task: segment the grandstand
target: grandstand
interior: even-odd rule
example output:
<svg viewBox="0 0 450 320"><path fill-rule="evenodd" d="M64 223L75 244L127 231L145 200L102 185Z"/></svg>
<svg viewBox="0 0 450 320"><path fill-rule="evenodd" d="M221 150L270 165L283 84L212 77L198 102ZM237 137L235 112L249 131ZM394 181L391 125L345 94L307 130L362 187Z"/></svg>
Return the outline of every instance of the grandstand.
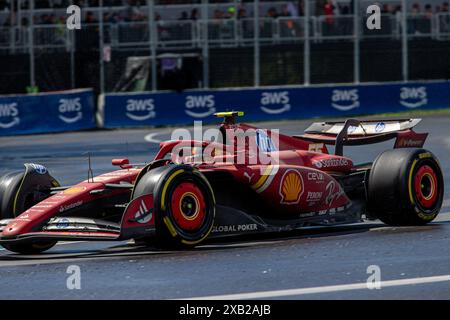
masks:
<svg viewBox="0 0 450 320"><path fill-rule="evenodd" d="M81 0L77 1L59 0L39 0L32 3L25 0L2 0L0 4L0 55L1 81L6 84L0 88L2 93L23 93L28 86L37 87L41 92L83 87L94 87L97 93L130 90L182 90L190 88L209 88L367 82L424 79L448 79L450 72L450 20L449 5L445 0L359 1L355 4L353 0L331 1L319 0L299 1L209 1ZM368 30L365 26L367 5L378 3L382 9L382 30ZM66 7L74 2L82 8L82 29L73 31L66 28ZM138 85L126 85L134 76L132 70L137 64L140 69L139 76L147 78ZM406 10L401 6L406 2Z"/></svg>

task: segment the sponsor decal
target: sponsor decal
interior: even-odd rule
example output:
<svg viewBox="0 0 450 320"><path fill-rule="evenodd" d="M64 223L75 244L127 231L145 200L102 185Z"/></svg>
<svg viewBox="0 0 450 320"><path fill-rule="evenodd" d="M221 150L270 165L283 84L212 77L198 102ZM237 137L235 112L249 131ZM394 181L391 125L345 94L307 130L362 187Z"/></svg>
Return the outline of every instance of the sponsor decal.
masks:
<svg viewBox="0 0 450 320"><path fill-rule="evenodd" d="M29 215L33 213L30 209L26 211L22 214L15 218L16 220L31 221L30 217L31 216Z"/></svg>
<svg viewBox="0 0 450 320"><path fill-rule="evenodd" d="M153 213L151 209L149 210L143 200L141 200L140 206L138 211L136 212L134 216L136 221L137 222L141 224L145 224L152 220L152 216L153 218Z"/></svg>
<svg viewBox="0 0 450 320"><path fill-rule="evenodd" d="M56 228L61 229L68 228L70 226L70 222L69 219L65 218L61 218L56 225Z"/></svg>
<svg viewBox="0 0 450 320"><path fill-rule="evenodd" d="M274 144L271 138L267 135L266 131L261 129L257 129L255 134L256 144L261 152L270 152L277 151L277 149Z"/></svg>
<svg viewBox="0 0 450 320"><path fill-rule="evenodd" d="M50 198L53 199L65 199L66 197L65 195L61 194L56 194L58 195L54 195Z"/></svg>
<svg viewBox="0 0 450 320"><path fill-rule="evenodd" d="M321 153L324 147L324 144L322 143L310 143L308 147L308 151L313 152L319 152Z"/></svg>
<svg viewBox="0 0 450 320"><path fill-rule="evenodd" d="M18 104L16 103L3 103L5 104L0 104L0 128L3 129L7 129L17 125L20 123Z"/></svg>
<svg viewBox="0 0 450 320"><path fill-rule="evenodd" d="M320 182L318 183L325 181L324 174L320 172L308 172L307 177L308 181L313 181Z"/></svg>
<svg viewBox="0 0 450 320"><path fill-rule="evenodd" d="M343 111L347 111L351 110L360 106L358 89L350 89L346 90L336 89L332 91L331 103L332 107L338 110Z"/></svg>
<svg viewBox="0 0 450 320"><path fill-rule="evenodd" d="M309 207L310 206L314 206L317 202L321 201L323 193L321 192L313 192L309 191L307 194L307 198L306 201Z"/></svg>
<svg viewBox="0 0 450 320"><path fill-rule="evenodd" d="M349 126L347 130L347 133L350 134L354 133L357 129L359 127L355 126Z"/></svg>
<svg viewBox="0 0 450 320"><path fill-rule="evenodd" d="M75 194L80 193L86 190L86 187L72 187L68 189L67 189L62 192L64 194Z"/></svg>
<svg viewBox="0 0 450 320"><path fill-rule="evenodd" d="M387 125L383 122L378 122L375 126L375 132L378 133L379 133L385 130L386 126Z"/></svg>
<svg viewBox="0 0 450 320"><path fill-rule="evenodd" d="M308 192L307 197L307 201L316 202L320 200L321 200L322 196L323 193L321 192L310 192L312 191Z"/></svg>
<svg viewBox="0 0 450 320"><path fill-rule="evenodd" d="M425 105L428 103L427 92L426 87L422 86L420 87L401 87L400 90L400 104L408 108L417 108L421 106Z"/></svg>
<svg viewBox="0 0 450 320"><path fill-rule="evenodd" d="M398 140L397 147L399 148L418 147L422 147L424 143L424 140L422 139L417 139L403 138Z"/></svg>
<svg viewBox="0 0 450 320"><path fill-rule="evenodd" d="M190 116L196 118L204 118L211 115L216 112L215 104L214 95L187 95L185 102L185 112Z"/></svg>
<svg viewBox="0 0 450 320"><path fill-rule="evenodd" d="M291 110L290 99L288 91L283 91L281 92L263 92L261 95L261 101L260 99L261 106L261 110L266 113L271 114L280 114Z"/></svg>
<svg viewBox="0 0 450 320"><path fill-rule="evenodd" d="M284 174L281 179L279 193L281 197L281 204L299 204L300 198L304 191L304 186L303 179L301 175L298 171L292 169L288 169Z"/></svg>
<svg viewBox="0 0 450 320"><path fill-rule="evenodd" d="M80 100L80 98L75 98L73 99L60 99L59 102L59 108L58 106L59 116L60 120L68 124L74 123L82 119L82 106Z"/></svg>
<svg viewBox="0 0 450 320"><path fill-rule="evenodd" d="M333 167L337 167L348 166L349 164L348 160L344 158L340 158L336 159L332 158L333 159L329 159L317 160L313 161L313 165L320 169L325 168Z"/></svg>
<svg viewBox="0 0 450 320"><path fill-rule="evenodd" d="M301 218L312 217L316 215L316 213L314 212L307 212L309 213L305 213L299 214L300 219Z"/></svg>
<svg viewBox="0 0 450 320"><path fill-rule="evenodd" d="M63 205L59 208L59 212L61 213L75 208L80 206L84 203L83 202L82 200L69 204L65 205Z"/></svg>
<svg viewBox="0 0 450 320"><path fill-rule="evenodd" d="M327 184L326 189L327 197L326 195L325 201L326 205L330 206L331 207L332 206L334 201L343 195L344 195L344 191L343 190L339 184L333 180Z"/></svg>
<svg viewBox="0 0 450 320"><path fill-rule="evenodd" d="M27 164L30 166L34 169L35 173L36 171L37 173L42 175L47 173L48 171L46 167L44 166L43 165L30 163L31 164Z"/></svg>
<svg viewBox="0 0 450 320"><path fill-rule="evenodd" d="M154 99L128 99L126 106L126 116L131 119L135 121L143 121L157 117L156 116L155 108Z"/></svg>
<svg viewBox="0 0 450 320"><path fill-rule="evenodd" d="M254 231L258 230L257 224L243 224L241 225L224 225L214 226L212 230L212 233L222 233L235 232L250 231Z"/></svg>

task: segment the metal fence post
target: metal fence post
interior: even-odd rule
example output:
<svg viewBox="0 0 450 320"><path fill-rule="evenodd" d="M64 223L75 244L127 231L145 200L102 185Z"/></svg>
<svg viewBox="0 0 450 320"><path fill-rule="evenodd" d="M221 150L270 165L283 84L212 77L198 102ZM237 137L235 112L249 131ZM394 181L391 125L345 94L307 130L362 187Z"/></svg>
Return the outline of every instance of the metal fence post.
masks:
<svg viewBox="0 0 450 320"><path fill-rule="evenodd" d="M103 0L99 0L99 45L100 73L100 93L103 94L105 90L104 66L104 35L103 14Z"/></svg>
<svg viewBox="0 0 450 320"><path fill-rule="evenodd" d="M205 89L210 87L209 78L209 34L208 30L209 24L208 25L209 20L208 9L208 0L202 0L202 8L201 19L203 26L203 33L204 39L202 42L202 47L203 69L203 86Z"/></svg>
<svg viewBox="0 0 450 320"><path fill-rule="evenodd" d="M14 14L11 14L10 17L10 27L11 25L10 34L10 49L12 54L15 54L15 50L16 32L16 27L15 25L16 21ZM13 13L15 12L14 3L16 2L12 1L11 0L10 7L10 12Z"/></svg>
<svg viewBox="0 0 450 320"><path fill-rule="evenodd" d="M147 0L148 13L149 33L149 39L151 55L151 71L152 91L157 91L157 66L156 47L157 37L155 17L154 4L153 0Z"/></svg>
<svg viewBox="0 0 450 320"><path fill-rule="evenodd" d="M30 70L30 85L31 87L35 87L36 83L35 82L35 74L34 43L34 1L29 1L29 48Z"/></svg>
<svg viewBox="0 0 450 320"><path fill-rule="evenodd" d="M71 88L74 89L75 89L76 84L74 83L76 82L75 77L75 38L75 32L76 31L72 30L67 31L69 32L71 39L70 56L71 76Z"/></svg>
<svg viewBox="0 0 450 320"><path fill-rule="evenodd" d="M360 15L360 10L359 1L353 1L353 8L354 40L354 83L359 85L360 81L360 18L359 13Z"/></svg>
<svg viewBox="0 0 450 320"><path fill-rule="evenodd" d="M309 85L310 83L310 27L309 22L310 24L310 0L305 0L304 3L304 55L303 59L304 67L304 85Z"/></svg>
<svg viewBox="0 0 450 320"><path fill-rule="evenodd" d="M408 40L407 19L407 0L402 0L402 69L403 81L408 81L409 77L409 70L408 66L409 64L408 57L409 59L408 50Z"/></svg>
<svg viewBox="0 0 450 320"><path fill-rule="evenodd" d="M259 88L260 84L260 62L259 31L259 0L254 0L254 86Z"/></svg>
<svg viewBox="0 0 450 320"><path fill-rule="evenodd" d="M22 19L21 4L21 0L16 0L18 1L17 8L17 19L16 17L17 25L17 29L18 33L17 35L18 43L22 45L23 46L25 42L23 38L24 33L22 30Z"/></svg>

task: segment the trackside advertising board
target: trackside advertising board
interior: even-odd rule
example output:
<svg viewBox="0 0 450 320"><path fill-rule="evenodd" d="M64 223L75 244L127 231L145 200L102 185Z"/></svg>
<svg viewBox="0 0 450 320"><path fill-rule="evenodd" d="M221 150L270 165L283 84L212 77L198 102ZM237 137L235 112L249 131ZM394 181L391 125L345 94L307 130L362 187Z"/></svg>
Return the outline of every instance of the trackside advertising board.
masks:
<svg viewBox="0 0 450 320"><path fill-rule="evenodd" d="M183 124L191 124L195 120L202 120L208 122L215 122L213 112L235 110L245 111L245 121L295 119L317 117L344 116L406 111L418 109L450 108L450 82L410 82L408 83L382 84L372 84L348 86L324 86L247 89L237 90L233 89L227 90L187 91L180 93L169 92L161 93L119 93L107 94L100 97L99 109L104 128L130 127L152 125Z"/></svg>
<svg viewBox="0 0 450 320"><path fill-rule="evenodd" d="M48 93L24 95L14 95L0 96L0 135L14 135L23 134L46 133L78 130L83 129L87 129L96 127L95 116L95 111L93 91L89 90L81 90L62 91L55 93Z"/></svg>

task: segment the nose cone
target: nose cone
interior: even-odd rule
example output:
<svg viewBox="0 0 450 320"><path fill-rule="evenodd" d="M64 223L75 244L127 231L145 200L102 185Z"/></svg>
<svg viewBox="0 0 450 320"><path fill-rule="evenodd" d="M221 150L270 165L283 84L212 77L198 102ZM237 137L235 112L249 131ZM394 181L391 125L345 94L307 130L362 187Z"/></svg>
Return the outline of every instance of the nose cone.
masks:
<svg viewBox="0 0 450 320"><path fill-rule="evenodd" d="M8 224L4 227L2 232L0 233L0 237L10 237L29 232L29 231L32 226L31 225L31 221L26 219L16 218L17 219L10 220Z"/></svg>

